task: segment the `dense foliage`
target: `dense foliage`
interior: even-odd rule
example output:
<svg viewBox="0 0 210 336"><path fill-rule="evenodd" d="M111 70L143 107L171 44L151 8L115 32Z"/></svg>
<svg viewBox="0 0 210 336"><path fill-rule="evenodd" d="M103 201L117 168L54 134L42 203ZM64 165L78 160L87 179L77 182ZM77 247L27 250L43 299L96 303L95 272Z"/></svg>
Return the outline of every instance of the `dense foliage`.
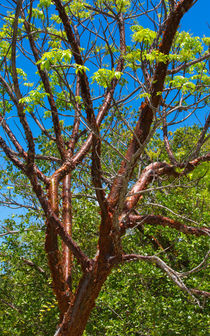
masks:
<svg viewBox="0 0 210 336"><path fill-rule="evenodd" d="M210 38L193 36L187 32L179 31L179 24L184 14L194 3L190 0L138 3L129 0L80 2L55 0L3 1L0 31L0 145L1 149L0 192L0 204L11 209L0 224L0 335L77 336L170 335L203 336L207 334L208 292L207 264L209 227L209 132L210 117L208 113L209 99L209 52Z"/></svg>

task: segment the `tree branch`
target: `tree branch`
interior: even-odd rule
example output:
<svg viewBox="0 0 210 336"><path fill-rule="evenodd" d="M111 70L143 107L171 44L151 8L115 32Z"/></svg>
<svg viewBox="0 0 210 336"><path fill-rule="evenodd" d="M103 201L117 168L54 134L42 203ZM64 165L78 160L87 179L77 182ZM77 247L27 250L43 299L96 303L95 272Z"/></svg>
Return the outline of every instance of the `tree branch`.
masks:
<svg viewBox="0 0 210 336"><path fill-rule="evenodd" d="M8 306L12 309L17 311L17 312L21 314L22 313L21 309L16 307L15 305L4 300L0 298L0 301L4 304Z"/></svg>
<svg viewBox="0 0 210 336"><path fill-rule="evenodd" d="M206 154L193 160L187 163L182 163L174 165L171 165L165 162L156 162L152 163L147 167L143 171L139 179L132 188L128 196L125 201L124 208L124 213L134 208L137 203L142 196L141 191L145 190L149 183L158 176L164 175L178 177L185 176L197 167L201 163L206 161L210 161L210 153ZM183 169L184 170L178 173L177 168Z"/></svg>
<svg viewBox="0 0 210 336"><path fill-rule="evenodd" d="M210 53L209 53L205 55L187 63L185 63L175 68L176 69L171 69L167 70L167 74L170 75L176 74L177 73L181 71L181 70L185 70L192 65L199 63L210 58Z"/></svg>
<svg viewBox="0 0 210 336"><path fill-rule="evenodd" d="M78 261L84 271L90 270L88 269L91 268L92 262L84 253L80 248L68 234L59 219L53 211L48 201L38 180L31 171L30 174L28 172L28 176L31 182L33 190L37 196L42 207L46 217L52 224L56 229L57 233L59 234L61 238L66 244L70 249Z"/></svg>
<svg viewBox="0 0 210 336"><path fill-rule="evenodd" d="M189 160L195 159L199 154L200 150L202 146L205 141L205 136L209 128L210 124L210 112L207 118L201 133L199 138L197 142L197 144L194 150L190 156L190 159Z"/></svg>
<svg viewBox="0 0 210 336"><path fill-rule="evenodd" d="M3 150L6 155L13 163L13 164L24 172L26 171L26 167L17 157L18 154L16 153L12 150L11 150L2 137L0 135L0 146Z"/></svg>
<svg viewBox="0 0 210 336"><path fill-rule="evenodd" d="M19 154L26 159L27 158L27 154L24 150L23 148L18 141L15 136L12 132L11 130L2 116L0 114L0 123L2 127L12 142Z"/></svg>
<svg viewBox="0 0 210 336"><path fill-rule="evenodd" d="M16 96L18 100L18 104L17 107L19 118L24 130L28 144L28 152L27 163L28 169L31 169L31 165L35 164L34 163L35 153L35 146L32 133L26 118L24 111L24 106L21 102L20 104L19 101L22 97L19 86L17 73L16 64L16 46L17 40L18 24L18 20L21 10L22 4L22 0L18 0L15 15L13 26L12 44L11 51L12 75L14 85L14 89Z"/></svg>
<svg viewBox="0 0 210 336"><path fill-rule="evenodd" d="M70 24L68 16L65 10L65 8L60 0L53 0L57 10L58 10L59 16L63 24L69 44L70 44L72 53L75 59L77 65L82 66L84 65L84 61L83 61L78 43L75 37ZM87 119L92 127L95 128L96 124L96 122L90 92L89 82L86 74L83 68L80 69L78 69L78 73L81 92L82 98L84 103L87 116Z"/></svg>
<svg viewBox="0 0 210 336"><path fill-rule="evenodd" d="M210 228L206 227L201 227L199 228L188 226L170 218L159 215L130 215L132 214L128 215L127 219L124 219L125 223L126 224L122 224L122 230L124 230L128 228L134 228L145 223L149 224L150 225L160 225L164 227L167 226L176 230L182 232L186 234L192 234L197 236L206 235L210 236Z"/></svg>
<svg viewBox="0 0 210 336"><path fill-rule="evenodd" d="M130 192L129 191L129 195L126 199L124 207L124 212L126 212L130 210L135 207L139 200L142 196L139 191L145 190L148 185L157 175L157 170L161 168L165 167L166 163L158 162L154 162L144 169L139 179L132 188Z"/></svg>
<svg viewBox="0 0 210 336"><path fill-rule="evenodd" d="M185 272L183 272L179 275L182 277L184 277L199 271L203 268L206 263L207 265L208 256L209 258L210 251L208 251L205 257L199 265L189 271Z"/></svg>
<svg viewBox="0 0 210 336"><path fill-rule="evenodd" d="M55 172L55 176L57 177L59 181L63 179L65 175L74 169L83 159L86 155L90 149L92 143L93 137L93 133L91 132L87 139L82 146L78 152L70 158ZM97 130L110 107L114 92L118 82L117 78L114 78L110 84L108 88L102 105L99 110L98 114L96 118L96 128ZM121 54L117 64L116 71L122 72L124 65L124 58L123 56L126 50L125 39L125 31L123 19L124 18L120 17L118 25L119 25L120 39L120 46ZM82 74L86 76L85 72ZM55 0L59 2L61 0Z"/></svg>
<svg viewBox="0 0 210 336"><path fill-rule="evenodd" d="M140 150L134 161L132 166L126 162L130 162L139 148L139 142L143 145L146 140L147 139L154 116L154 112L158 107L161 100L161 96L160 94L163 90L165 79L167 72L168 62L159 62L156 67L153 79L152 78L151 95L150 103L147 99L146 102L141 104L139 111L140 116L135 129L135 135L132 139L129 146L125 157L127 161L123 160L120 168L118 172L117 176L114 181L109 195L108 200L111 207L115 207L119 201L120 194L122 196L121 190L124 189L124 195L126 190L125 183L126 179L128 180L131 175L139 157L143 151ZM179 24L182 17L186 11L188 11L193 4L193 0L181 0L178 4L174 11L171 12L166 22L166 26L165 30L163 34L162 41L159 46L159 51L165 55L169 54L173 41L175 35ZM137 142L136 136L139 140ZM130 176L127 179L126 176Z"/></svg>
<svg viewBox="0 0 210 336"><path fill-rule="evenodd" d="M26 264L32 267L45 277L47 279L49 278L47 274L41 267L37 265L33 262L30 260L23 258L20 259Z"/></svg>
<svg viewBox="0 0 210 336"><path fill-rule="evenodd" d="M59 121L58 112L51 88L48 76L46 70L42 70L40 64L37 64L37 65L38 71L44 86L45 90L48 95L47 97L51 108L52 118L56 139L56 143L62 159L64 159L66 155L66 153L64 141L61 132L61 127ZM25 28L28 35L29 43L35 59L37 63L40 59L38 50L35 44L35 42L33 36L31 32L31 27L29 23L26 21L23 11L22 14L24 21Z"/></svg>
<svg viewBox="0 0 210 336"><path fill-rule="evenodd" d="M166 118L164 116L163 121L163 134L165 146L166 150L168 154L169 159L171 163L172 164L176 165L177 163L177 162L171 149L171 147L168 139L168 135L166 122Z"/></svg>
<svg viewBox="0 0 210 336"><path fill-rule="evenodd" d="M195 294L198 295L200 295L206 297L210 297L210 292L205 291L192 288L190 288L190 291Z"/></svg>
<svg viewBox="0 0 210 336"><path fill-rule="evenodd" d="M200 308L202 308L202 307L198 299L192 294L191 290L187 288L187 287L182 280L179 273L175 271L164 262L163 260L156 256L148 256L133 254L129 254L127 255L123 255L122 258L122 262L128 262L137 260L141 260L146 261L150 263L154 263L168 275L169 277L182 291L187 293ZM110 259L110 263L114 263L117 261L115 257L111 257Z"/></svg>

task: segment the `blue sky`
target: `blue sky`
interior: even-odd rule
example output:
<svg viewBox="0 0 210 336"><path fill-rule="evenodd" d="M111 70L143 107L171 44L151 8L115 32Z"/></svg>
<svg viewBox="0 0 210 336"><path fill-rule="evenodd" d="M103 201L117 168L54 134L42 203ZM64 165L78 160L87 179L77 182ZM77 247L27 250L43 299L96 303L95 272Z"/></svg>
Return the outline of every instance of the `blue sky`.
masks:
<svg viewBox="0 0 210 336"><path fill-rule="evenodd" d="M197 2L184 16L181 23L181 29L193 33L193 35L202 36L204 35L209 36L210 34L210 1L208 0L198 0ZM209 23L209 28L208 26Z"/></svg>
<svg viewBox="0 0 210 336"><path fill-rule="evenodd" d="M191 8L189 12L185 14L184 18L183 18L180 26L180 30L184 30L189 32L193 34L195 36L210 36L210 0L198 0L196 4ZM4 207L0 207L0 220L4 219L5 218L15 212L14 210L11 210ZM1 4L3 5L7 2L5 1L1 1Z"/></svg>

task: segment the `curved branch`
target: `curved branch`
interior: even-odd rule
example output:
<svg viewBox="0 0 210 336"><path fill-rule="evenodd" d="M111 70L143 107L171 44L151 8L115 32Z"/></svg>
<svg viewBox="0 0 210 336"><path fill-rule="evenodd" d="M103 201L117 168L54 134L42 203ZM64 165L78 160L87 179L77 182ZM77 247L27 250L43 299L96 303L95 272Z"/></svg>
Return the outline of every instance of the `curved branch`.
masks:
<svg viewBox="0 0 210 336"><path fill-rule="evenodd" d="M142 196L139 191L145 190L147 186L157 175L157 170L161 168L165 167L166 163L158 162L156 162L149 165L149 166L144 169L139 179L132 188L130 192L128 197L126 199L124 207L124 212L128 211L135 207L139 200Z"/></svg>
<svg viewBox="0 0 210 336"><path fill-rule="evenodd" d="M28 156L28 155L20 144L11 130L2 116L0 116L0 122L3 128L7 134L17 150L19 154L27 160ZM21 106L18 102L18 100L13 92L11 88L4 78L0 75L0 81L13 102L18 110L22 113L22 107L19 106ZM47 177L41 172L37 166L35 166L35 167L37 174L41 181L42 181L47 185L49 181ZM32 149L33 151L33 147L32 145ZM33 136L32 139L33 141ZM21 108L21 112L20 110Z"/></svg>
<svg viewBox="0 0 210 336"><path fill-rule="evenodd" d="M138 202L142 195L141 191L145 190L149 183L158 176L166 175L176 177L180 177L186 175L196 168L199 164L206 161L210 161L210 153L205 155L197 158L189 162L175 165L171 165L165 162L155 162L146 167L142 173L139 179L132 188L128 196L125 201L124 208L124 213L132 209ZM183 169L181 172L177 171L177 167Z"/></svg>
<svg viewBox="0 0 210 336"><path fill-rule="evenodd" d="M1 74L0 75L0 81L6 91L11 99L17 108L18 104L18 100L14 94L12 90L7 81L3 78Z"/></svg>
<svg viewBox="0 0 210 336"><path fill-rule="evenodd" d="M197 266L189 271L185 272L183 272L179 275L182 277L184 277L199 271L203 268L206 263L207 265L208 256L209 258L210 251L208 251L205 257L201 263Z"/></svg>
<svg viewBox="0 0 210 336"><path fill-rule="evenodd" d="M167 265L163 260L156 256L147 256L135 254L129 254L127 255L123 255L122 258L122 262L127 262L139 260L147 261L148 262L154 264L164 271L168 276L182 291L187 293L200 308L202 308L202 307L198 299L194 296L189 288L185 285L180 276L180 274ZM109 259L110 263L110 264L118 262L114 256Z"/></svg>
<svg viewBox="0 0 210 336"><path fill-rule="evenodd" d="M182 232L186 234L192 234L197 236L206 235L210 236L210 228L206 227L199 227L201 228L188 226L177 221L164 216L158 215L129 215L122 226L122 231L123 231L128 228L134 228L145 223L151 225L160 225L164 227L167 226L176 230Z"/></svg>
<svg viewBox="0 0 210 336"><path fill-rule="evenodd" d="M137 162L143 150L140 150L139 141L143 146L149 134L151 125L154 118L154 113L160 104L161 98L160 91L162 93L167 72L168 62L159 62L156 67L153 79L152 78L151 96L150 103L147 99L146 102L141 104L139 111L140 116L135 129L135 133L129 145L125 157L127 159L122 161L121 166L113 183L108 199L110 206L115 208L118 203L121 195L121 190L124 190L124 195L127 189L125 185L126 177L130 177ZM181 19L186 11L187 12L193 4L194 0L181 0L178 4L174 11L171 12L166 22L166 27L163 35L161 44L159 46L159 51L165 55L169 54L173 41ZM126 162L133 161L132 166ZM139 150L138 155L133 159L138 150ZM139 140L137 142L136 136Z"/></svg>
<svg viewBox="0 0 210 336"><path fill-rule="evenodd" d="M168 154L169 159L171 163L172 164L176 165L177 163L177 162L171 148L168 137L167 125L166 124L166 120L164 117L163 122L163 134L165 146L166 150Z"/></svg>
<svg viewBox="0 0 210 336"><path fill-rule="evenodd" d="M4 139L0 136L0 146L3 150L6 155L13 163L13 164L24 172L26 172L26 167L17 157L18 154L14 152L14 151L10 149L8 145L6 143Z"/></svg>
<svg viewBox="0 0 210 336"><path fill-rule="evenodd" d="M209 128L210 124L210 112L207 118L201 133L199 138L197 142L197 144L194 150L190 156L190 160L191 159L197 158L196 157L199 153L202 146L205 141L205 136Z"/></svg>
<svg viewBox="0 0 210 336"><path fill-rule="evenodd" d="M4 118L0 115L0 124L12 142L19 154L26 159L27 158L27 154L24 150L22 146L20 144L15 136L7 124Z"/></svg>

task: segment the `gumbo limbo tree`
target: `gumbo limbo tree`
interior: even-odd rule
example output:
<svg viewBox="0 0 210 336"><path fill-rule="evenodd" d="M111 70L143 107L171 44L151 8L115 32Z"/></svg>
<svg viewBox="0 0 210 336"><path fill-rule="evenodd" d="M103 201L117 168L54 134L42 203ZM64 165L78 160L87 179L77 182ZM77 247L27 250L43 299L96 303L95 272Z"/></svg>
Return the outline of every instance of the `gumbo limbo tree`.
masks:
<svg viewBox="0 0 210 336"><path fill-rule="evenodd" d="M55 336L75 336L82 335L101 289L112 270L128 262L147 263L157 266L180 288L193 303L202 307L209 293L204 290L187 286L184 278L205 269L208 254L207 250L198 264L183 271L183 264L177 269L172 268L173 260L167 257L168 248L177 253L174 246L183 236L209 236L209 230L202 219L175 213L172 204L155 203L157 193L167 195L175 190L177 199L184 196L187 201L189 189L206 179L208 155L208 131L210 116L206 113L209 102L209 38L192 37L189 33L179 31L182 18L196 2L192 0L171 0L138 2L126 0L106 1L20 0L10 0L1 5L0 58L1 127L0 146L8 169L12 169L17 181L24 180L24 189L9 190L8 198L1 201L4 205L19 204L29 209L33 197L27 199L27 193L31 191L38 202L34 211L41 215L46 227L45 248L54 291L60 315ZM141 241L126 245L126 236L131 240L137 230L144 236L147 227L160 227L176 231L178 239L170 246L170 240L166 243L161 235L147 235L147 243L156 246L156 253L146 254ZM78 221L88 199L92 199L92 228ZM183 127L195 123L188 138L187 132ZM78 231L86 237L85 242L79 239ZM19 194L15 201L11 195ZM5 234L11 233L5 226ZM82 233L87 226L90 231Z"/></svg>

